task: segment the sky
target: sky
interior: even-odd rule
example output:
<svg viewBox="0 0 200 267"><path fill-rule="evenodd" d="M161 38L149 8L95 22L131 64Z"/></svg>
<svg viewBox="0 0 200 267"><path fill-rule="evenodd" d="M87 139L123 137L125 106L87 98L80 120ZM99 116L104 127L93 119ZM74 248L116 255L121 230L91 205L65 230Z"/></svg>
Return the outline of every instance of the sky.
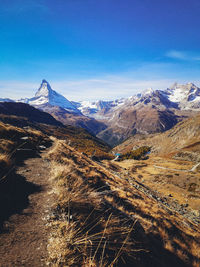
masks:
<svg viewBox="0 0 200 267"><path fill-rule="evenodd" d="M0 0L0 97L6 97L17 99L24 97L32 97L40 85L42 79L46 79L54 90L62 94L70 100L93 100L102 99L107 100L130 96L147 88L162 89L169 87L174 82L182 83L193 82L200 86L200 22L199 18L200 10L200 0L194 0L66 0Z"/></svg>

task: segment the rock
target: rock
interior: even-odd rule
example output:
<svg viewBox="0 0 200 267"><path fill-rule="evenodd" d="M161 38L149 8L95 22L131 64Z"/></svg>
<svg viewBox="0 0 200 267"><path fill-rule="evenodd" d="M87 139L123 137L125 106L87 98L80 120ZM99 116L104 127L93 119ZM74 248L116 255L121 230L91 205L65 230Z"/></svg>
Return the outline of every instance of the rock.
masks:
<svg viewBox="0 0 200 267"><path fill-rule="evenodd" d="M30 138L26 136L24 137L19 138L22 140L28 140Z"/></svg>

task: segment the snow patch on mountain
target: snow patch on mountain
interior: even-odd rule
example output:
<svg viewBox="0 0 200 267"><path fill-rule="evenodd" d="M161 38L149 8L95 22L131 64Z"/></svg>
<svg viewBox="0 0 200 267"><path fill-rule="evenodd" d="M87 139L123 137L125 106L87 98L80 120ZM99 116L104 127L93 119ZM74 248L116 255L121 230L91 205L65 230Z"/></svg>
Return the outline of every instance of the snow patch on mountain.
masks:
<svg viewBox="0 0 200 267"><path fill-rule="evenodd" d="M96 101L90 102L92 101L82 101L78 103L76 103L77 108L85 115L92 118L99 119L104 119L106 118L105 114L114 109L124 104L124 102L128 99L117 99L119 100L109 101L101 101L103 100Z"/></svg>
<svg viewBox="0 0 200 267"><path fill-rule="evenodd" d="M199 88L195 85L192 83L188 83L184 85L175 83L172 87L168 88L167 89L163 91L168 99L172 102L177 103L181 109L193 109L200 108L200 88Z"/></svg>
<svg viewBox="0 0 200 267"><path fill-rule="evenodd" d="M81 105L77 108L83 113L85 109L89 109L94 111L95 112L99 111L99 109L97 105L97 102L83 101L81 101L80 104Z"/></svg>

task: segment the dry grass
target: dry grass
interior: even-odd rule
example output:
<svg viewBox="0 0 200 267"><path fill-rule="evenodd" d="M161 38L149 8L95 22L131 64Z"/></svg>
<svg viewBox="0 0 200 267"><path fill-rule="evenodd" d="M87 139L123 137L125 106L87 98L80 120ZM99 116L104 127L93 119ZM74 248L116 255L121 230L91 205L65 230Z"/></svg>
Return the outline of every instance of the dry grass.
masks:
<svg viewBox="0 0 200 267"><path fill-rule="evenodd" d="M199 195L200 191L200 174L197 170L194 172L190 172L191 168L196 164L189 161L185 161L159 157L153 156L155 155L150 155L149 159L144 161L126 160L119 162L114 163L122 168L118 170L121 176L127 177L131 180L136 180L142 183L158 193L162 197L167 198L171 194L173 197L168 200L173 201L177 201L181 205L186 205L187 203L189 209L193 210L194 212L198 212L200 203L200 199ZM159 166L164 169L157 168L154 166Z"/></svg>
<svg viewBox="0 0 200 267"><path fill-rule="evenodd" d="M58 266L62 265L71 266L76 263L79 266L112 266L118 262L122 262L123 256L128 257L133 250L134 238L129 236L133 234L133 226L137 220L124 217L123 219L117 216L115 210L106 202L106 185L97 188L90 185L92 183L87 181L91 179L91 175L97 179L98 175L94 171L87 168L86 162L79 161L79 167L73 163L79 160L74 156L74 161L69 158L60 158L61 150L63 155L64 148L70 153L74 152L68 147L59 142L54 148L54 151L49 154L49 158L56 158L57 162L52 165L52 175L54 183L54 192L57 196L57 203L55 209L57 219L50 222L50 227L53 229L48 248L51 262ZM84 159L87 160L85 156L83 155Z"/></svg>
<svg viewBox="0 0 200 267"><path fill-rule="evenodd" d="M48 248L50 258L50 262L57 266L147 266L150 258L153 266L185 266L189 263L190 266L195 266L195 262L199 262L198 248L200 243L200 233L198 227L192 224L175 212L163 209L155 200L148 197L142 192L134 188L127 179L124 179L114 174L116 170L121 171L112 164L110 166L114 169L113 174L107 169L90 160L87 156L76 151L61 141L58 141L47 157L53 162L52 169L53 186L55 195L57 200L49 224L51 235Z"/></svg>
<svg viewBox="0 0 200 267"><path fill-rule="evenodd" d="M107 159L111 159L114 157L109 152L111 148L111 147L99 139L89 133L85 130L80 128L78 128L71 126L66 126L65 128L53 127L46 126L41 129L47 134L53 136L61 140L65 141L68 145L72 147L77 151L84 153L91 157L92 156L97 160Z"/></svg>
<svg viewBox="0 0 200 267"><path fill-rule="evenodd" d="M12 169L13 162L9 154L0 154L0 179L3 179L5 174L9 171L8 170Z"/></svg>

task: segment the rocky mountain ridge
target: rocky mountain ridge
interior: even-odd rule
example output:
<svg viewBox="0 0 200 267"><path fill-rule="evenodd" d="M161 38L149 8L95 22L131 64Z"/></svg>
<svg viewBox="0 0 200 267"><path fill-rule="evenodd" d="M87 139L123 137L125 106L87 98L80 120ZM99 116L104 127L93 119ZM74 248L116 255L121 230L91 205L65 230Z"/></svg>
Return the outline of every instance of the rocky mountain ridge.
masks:
<svg viewBox="0 0 200 267"><path fill-rule="evenodd" d="M200 112L200 89L192 83L189 83L185 85L181 85L175 84L171 87L164 90L148 90L143 93L133 96L125 100L123 104L117 106L109 110L105 115L104 120L108 126L108 128L98 134L98 137L104 140L109 140L109 144L115 145L126 139L130 136L136 133L140 133L144 134L151 133L163 132L173 127L177 123L187 117L192 116Z"/></svg>
<svg viewBox="0 0 200 267"><path fill-rule="evenodd" d="M124 98L113 101L103 101L101 100L92 102L88 101L76 102L70 101L63 96L54 91L46 80L43 80L40 87L33 98L19 100L19 102L25 102L49 113L66 125L71 125L81 127L86 129L100 138L113 146L118 144L136 133L146 134L166 131L171 128L180 121L185 118L200 112L200 89L192 83L188 83L184 85L175 83L170 87L164 90L154 90L150 88L143 92L132 96L126 99Z"/></svg>
<svg viewBox="0 0 200 267"><path fill-rule="evenodd" d="M160 108L172 108L185 110L192 109L200 109L200 88L192 83L182 84L175 83L170 87L163 90L154 90L150 88L142 92L132 96L128 98L123 98L118 100L110 101L99 101L93 102L87 101L83 101L77 104L77 108L84 114L88 116L94 117L100 115L104 110L104 115L109 112L119 109L123 109L126 106L140 106L141 104L148 105L156 105Z"/></svg>

